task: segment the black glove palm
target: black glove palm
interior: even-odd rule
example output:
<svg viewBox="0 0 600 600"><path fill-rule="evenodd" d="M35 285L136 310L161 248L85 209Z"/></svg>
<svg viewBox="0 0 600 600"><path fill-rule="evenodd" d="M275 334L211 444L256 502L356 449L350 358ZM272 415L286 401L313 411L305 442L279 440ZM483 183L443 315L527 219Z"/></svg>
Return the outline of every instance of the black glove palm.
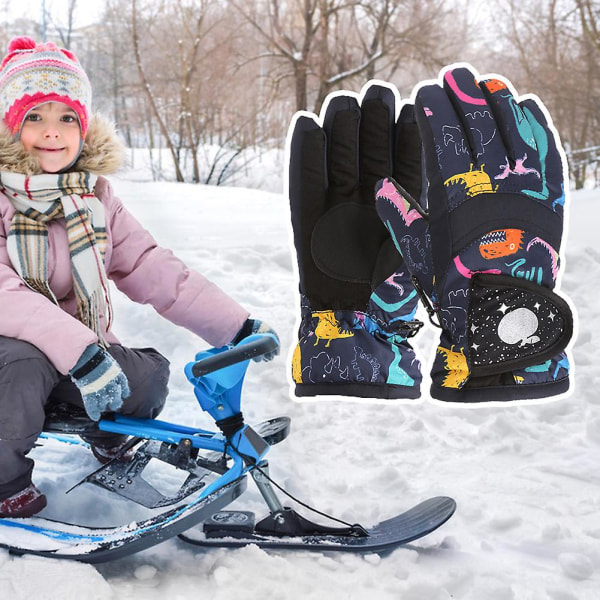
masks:
<svg viewBox="0 0 600 600"><path fill-rule="evenodd" d="M395 148L405 132L402 122L395 124L395 94L390 88L374 85L365 90L360 105L354 95L336 95L328 99L321 125L315 115L300 114L294 122L290 148L289 190L294 238L298 258L301 299L300 338L293 357L293 376L298 396L326 394L385 398L418 397L421 378L419 364L406 340L419 326L412 321L417 301L416 294L389 235L376 214L373 191L376 181L390 172L403 181L405 172L411 172Z"/></svg>

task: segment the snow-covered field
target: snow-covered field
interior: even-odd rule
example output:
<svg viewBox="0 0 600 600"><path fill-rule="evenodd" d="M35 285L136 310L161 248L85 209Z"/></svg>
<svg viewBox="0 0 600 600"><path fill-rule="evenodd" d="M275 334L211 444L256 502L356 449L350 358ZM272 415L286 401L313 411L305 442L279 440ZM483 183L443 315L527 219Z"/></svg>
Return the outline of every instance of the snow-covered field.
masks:
<svg viewBox="0 0 600 600"><path fill-rule="evenodd" d="M244 409L249 423L285 413L292 417L292 435L270 453L272 476L305 501L347 520L368 525L391 516L432 495L450 495L459 503L455 516L436 532L385 557L266 552L251 546L242 549L199 551L175 539L127 559L97 566L27 557L14 557L0 550L0 598L9 600L208 599L215 600L237 598L396 600L595 600L600 597L600 345L600 250L597 231L600 218L600 190L572 194L566 270L561 287L578 307L579 335L572 354L576 367L572 395L558 401L518 406L463 408L431 402L425 393L421 401L376 403L323 400L297 403L290 391L288 375L298 307L288 232L288 202L279 194L247 189L153 183L113 178L117 193L162 244L172 248L183 260L218 283L252 312L278 329L284 353L270 364L252 364L247 377ZM150 308L136 305L115 293L116 332L127 345L155 346L172 360L171 396L163 418L207 425L181 369L205 343L158 317ZM69 519L109 510L127 521L125 502L103 508L107 494L79 488L77 500L64 498L65 485L92 470L97 464L83 447L60 450L51 446L32 452L37 463L35 481L50 498L45 515L56 518L68 507ZM427 329L415 342L422 359L431 356L437 333ZM258 496L249 490L235 505L257 509Z"/></svg>

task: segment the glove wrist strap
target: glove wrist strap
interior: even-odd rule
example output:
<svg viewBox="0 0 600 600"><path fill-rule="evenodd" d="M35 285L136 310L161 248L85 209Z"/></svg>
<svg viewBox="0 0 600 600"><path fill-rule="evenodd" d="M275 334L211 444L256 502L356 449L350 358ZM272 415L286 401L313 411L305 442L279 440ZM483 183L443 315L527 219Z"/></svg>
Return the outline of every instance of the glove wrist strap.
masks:
<svg viewBox="0 0 600 600"><path fill-rule="evenodd" d="M468 356L471 377L481 377L539 365L555 357L565 349L572 336L573 330L572 312L567 302L547 287L509 276L479 273L472 277L467 322Z"/></svg>

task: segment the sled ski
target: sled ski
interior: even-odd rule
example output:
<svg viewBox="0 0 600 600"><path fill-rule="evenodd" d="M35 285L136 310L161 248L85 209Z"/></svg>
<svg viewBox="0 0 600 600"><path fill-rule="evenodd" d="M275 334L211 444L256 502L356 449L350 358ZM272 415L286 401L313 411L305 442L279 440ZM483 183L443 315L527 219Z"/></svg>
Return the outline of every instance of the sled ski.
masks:
<svg viewBox="0 0 600 600"><path fill-rule="evenodd" d="M25 519L14 519L0 518L0 546L15 554L30 554L52 558L70 559L90 563L98 563L121 558L148 548L177 535L209 517L214 511L224 507L241 495L246 487L246 479L241 479L227 485L203 499L170 510L145 520L118 527L107 528L81 526L37 517Z"/></svg>
<svg viewBox="0 0 600 600"><path fill-rule="evenodd" d="M296 518L300 517L301 523L295 534L293 525L290 533L279 534L271 528L271 518L266 524L262 521L255 524L254 513L239 511L221 511L212 515L203 525L179 534L179 539L197 546L236 548L251 544L267 549L288 550L301 550L325 552L336 551L362 553L383 553L427 535L445 523L454 513L456 505L453 499L446 497L433 497L392 518L382 521L367 530L358 525L339 529L323 527L318 525L314 528L294 511L284 517L296 523ZM282 515L276 515L274 519L277 524L277 517ZM302 533L304 527L307 533Z"/></svg>
<svg viewBox="0 0 600 600"><path fill-rule="evenodd" d="M95 470L73 486L68 492L83 484L98 486L107 493L143 507L149 516L118 526L91 526L48 519L39 516L23 519L0 518L0 547L17 554L28 554L96 563L121 558L153 546L175 536L192 545L204 547L237 547L253 543L265 548L305 549L325 551L382 552L424 536L443 524L455 511L453 499L442 497L429 499L403 513L367 529L339 521L345 527L329 527L312 522L281 503L275 491L266 456L271 446L285 439L290 431L290 418L274 418L252 427L245 425L241 410L241 391L249 359L275 350L279 341L272 334L251 335L233 347L213 348L196 355L195 361L186 365L185 372L201 408L212 416L220 431L211 431L158 420L140 419L117 414L107 415L97 423L90 421L83 412L76 414L62 406L52 406L48 412L42 438L73 444L86 444L77 437L99 430L130 436L131 459L121 461L117 457ZM223 510L246 490L248 475L253 479L269 510L268 516L255 524L254 513ZM160 491L150 464L159 466L159 481L165 469L186 478L175 491Z"/></svg>

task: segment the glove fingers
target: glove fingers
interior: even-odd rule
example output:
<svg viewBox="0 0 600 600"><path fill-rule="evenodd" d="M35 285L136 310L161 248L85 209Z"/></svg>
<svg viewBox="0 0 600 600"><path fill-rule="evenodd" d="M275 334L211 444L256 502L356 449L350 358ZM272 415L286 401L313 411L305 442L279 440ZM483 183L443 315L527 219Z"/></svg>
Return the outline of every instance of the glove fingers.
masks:
<svg viewBox="0 0 600 600"><path fill-rule="evenodd" d="M396 96L390 88L378 85L372 85L366 91L361 104L361 118L359 134L359 163L362 197L363 202L372 204L374 196L375 185L380 179L393 174L393 145L395 141L395 114Z"/></svg>
<svg viewBox="0 0 600 600"><path fill-rule="evenodd" d="M416 121L414 104L405 104L402 109L396 127L393 176L406 192L424 208L427 208L426 195L427 184L424 180L424 173L422 145L421 135Z"/></svg>
<svg viewBox="0 0 600 600"><path fill-rule="evenodd" d="M466 137L473 163L479 166L486 165L489 173L496 169L496 163L505 158L506 152L498 128L486 99L473 74L468 68L460 67L449 71L444 74L444 89L454 107Z"/></svg>
<svg viewBox="0 0 600 600"><path fill-rule="evenodd" d="M490 79L481 84L497 123L507 151L506 159L499 167L498 173L494 175L494 180L500 183L499 191L519 191L524 187L539 187L538 183L540 179L540 166L537 143L530 124L506 83L498 79Z"/></svg>
<svg viewBox="0 0 600 600"><path fill-rule="evenodd" d="M359 160L359 133L361 113L357 100L352 96L334 96L328 104L323 121L323 125L327 140L327 169L330 192L329 198L332 204L347 202L356 195L360 181Z"/></svg>
<svg viewBox="0 0 600 600"><path fill-rule="evenodd" d="M559 214L563 215L565 196L563 167L558 139L552 127L549 123L541 103L533 98L528 98L519 103L530 126L537 146L540 165L540 180L541 186L536 190L523 189L524 193L544 202Z"/></svg>
<svg viewBox="0 0 600 600"><path fill-rule="evenodd" d="M323 130L314 119L308 116L302 115L296 120L290 144L289 192L292 211L292 215L301 213L300 206L311 206L311 211L304 211L306 216L313 216L307 223L298 223L299 228L311 229L314 222L323 211L326 201L327 180L326 157L326 142Z"/></svg>
<svg viewBox="0 0 600 600"><path fill-rule="evenodd" d="M326 143L324 131L314 119L301 114L296 120L290 143L289 193L294 242L297 251L300 277L300 286L304 293L309 293L314 289L321 289L326 281L315 265L311 250L311 240L314 227L319 218L325 211L327 192Z"/></svg>
<svg viewBox="0 0 600 600"><path fill-rule="evenodd" d="M435 189L436 193L430 196L429 200L442 202L445 195L443 191L444 185L452 182L452 178L460 174L469 172L473 164L467 139L462 125L448 96L438 84L421 87L417 93L415 108L415 114L423 142L425 153L425 163L430 187ZM435 207L429 206L430 211Z"/></svg>

